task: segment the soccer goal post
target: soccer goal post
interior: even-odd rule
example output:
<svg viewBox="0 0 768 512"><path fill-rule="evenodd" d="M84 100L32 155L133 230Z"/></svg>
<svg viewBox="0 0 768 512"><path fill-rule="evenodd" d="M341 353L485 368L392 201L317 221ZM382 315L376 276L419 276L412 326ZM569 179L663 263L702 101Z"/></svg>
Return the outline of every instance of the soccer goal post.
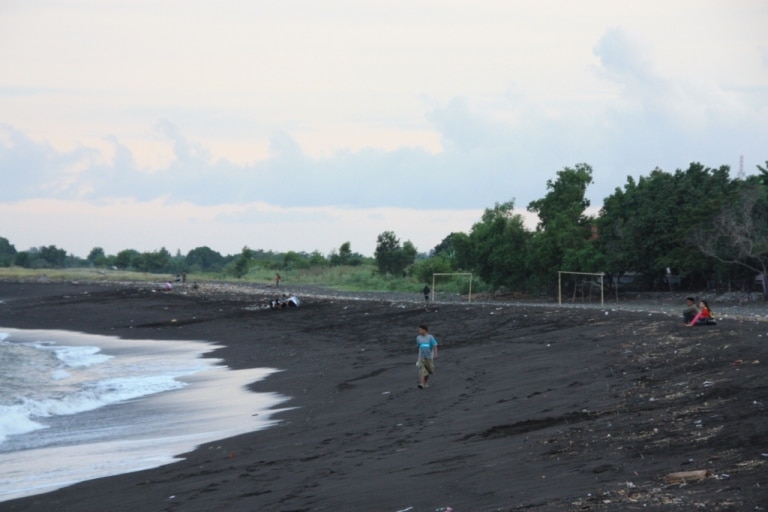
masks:
<svg viewBox="0 0 768 512"><path fill-rule="evenodd" d="M434 301L436 285L436 276L469 276L468 302L471 302L472 292L472 273L433 273L433 277L431 291L431 300Z"/></svg>
<svg viewBox="0 0 768 512"><path fill-rule="evenodd" d="M562 274L571 275L580 275L600 277L599 281L600 285L600 295L601 305L604 305L604 281L605 273L592 273L578 272L562 271L558 271L558 304L561 305L562 303Z"/></svg>

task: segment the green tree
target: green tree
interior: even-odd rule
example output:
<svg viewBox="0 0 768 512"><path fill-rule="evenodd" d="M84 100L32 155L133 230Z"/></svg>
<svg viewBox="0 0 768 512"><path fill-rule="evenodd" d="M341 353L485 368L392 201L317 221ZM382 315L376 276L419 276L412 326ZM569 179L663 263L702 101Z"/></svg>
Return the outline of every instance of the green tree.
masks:
<svg viewBox="0 0 768 512"><path fill-rule="evenodd" d="M247 274L250 269L251 265L253 261L253 254L251 250L246 246L244 246L239 257L235 260L234 265L232 271L232 275L238 279L242 278Z"/></svg>
<svg viewBox="0 0 768 512"><path fill-rule="evenodd" d="M27 251L20 251L15 255L14 260L14 265L25 268L29 268L31 260L30 253Z"/></svg>
<svg viewBox="0 0 768 512"><path fill-rule="evenodd" d="M691 233L691 238L702 253L724 263L741 266L753 271L768 275L768 198L767 187L760 185L760 177L749 181L740 188L737 200L729 203L718 212L709 224L702 226Z"/></svg>
<svg viewBox="0 0 768 512"><path fill-rule="evenodd" d="M403 244L400 256L401 258L401 264L404 270L413 264L418 253L417 249L414 245L410 240L406 240Z"/></svg>
<svg viewBox="0 0 768 512"><path fill-rule="evenodd" d="M17 253L16 249L6 238L0 237L0 267L7 267L13 264L15 258Z"/></svg>
<svg viewBox="0 0 768 512"><path fill-rule="evenodd" d="M336 266L349 265L353 264L353 254L351 248L351 243L347 241L340 246L337 252L335 251L331 254L330 259L331 265Z"/></svg>
<svg viewBox="0 0 768 512"><path fill-rule="evenodd" d="M134 258L133 264L138 270L153 273L168 271L169 266L171 259L171 254L164 247L157 251L141 253L138 257Z"/></svg>
<svg viewBox="0 0 768 512"><path fill-rule="evenodd" d="M433 274L438 273L447 273L454 272L449 261L445 257L438 255L416 262L413 267L413 275L421 282L428 284L432 283Z"/></svg>
<svg viewBox="0 0 768 512"><path fill-rule="evenodd" d="M117 253L114 263L117 268L124 269L128 269L135 268L135 263L141 254L137 251L132 249L126 249Z"/></svg>
<svg viewBox="0 0 768 512"><path fill-rule="evenodd" d="M597 223L599 230L598 246L605 259L606 271L619 275L626 271L636 271L644 274L647 286L659 286L664 284L663 278L668 267L678 269L683 276L701 279L713 270L713 259L703 257L701 252L691 240L691 233L699 227L708 224L714 216L735 197L736 186L729 178L729 169L726 165L716 169L709 169L698 163L692 163L686 171L678 170L673 174L656 169L648 176L639 178L637 182L629 176L623 191L617 188L614 194L605 199Z"/></svg>
<svg viewBox="0 0 768 512"><path fill-rule="evenodd" d="M386 231L378 235L375 253L375 260L380 273L385 274L399 275L404 272L407 267L412 264L417 253L416 249L410 241L406 241L403 246L393 231Z"/></svg>
<svg viewBox="0 0 768 512"><path fill-rule="evenodd" d="M454 237L452 242L456 243L457 253L465 253L458 259L465 260L465 269L470 268L495 290L504 287L514 289L523 287L527 277L525 258L526 246L530 238L530 233L525 228L522 216L514 213L514 201L509 201L485 210L480 222L474 224L468 238L468 244L464 245L462 237Z"/></svg>
<svg viewBox="0 0 768 512"><path fill-rule="evenodd" d="M528 210L538 215L539 221L529 247L527 264L534 284L549 287L555 283L558 270L595 272L600 262L599 253L590 242L592 220L584 213L591 203L585 196L587 188L592 182L592 168L586 164L579 164L572 168L565 168L557 173L557 180L547 180L548 193L542 198L529 203Z"/></svg>
<svg viewBox="0 0 768 512"><path fill-rule="evenodd" d="M106 255L102 247L94 247L90 252L86 259L95 267L103 267L106 265L107 259Z"/></svg>
<svg viewBox="0 0 768 512"><path fill-rule="evenodd" d="M218 252L206 246L202 246L191 250L187 253L185 260L187 267L191 271L199 270L204 272L215 271L220 271L223 267L226 259Z"/></svg>
<svg viewBox="0 0 768 512"><path fill-rule="evenodd" d="M47 267L63 268L65 265L67 255L65 250L57 248L54 244L49 246L40 247L37 255L39 260L43 262L38 266Z"/></svg>
<svg viewBox="0 0 768 512"><path fill-rule="evenodd" d="M435 270L438 272L454 272L464 270L470 270L474 268L474 256L469 235L458 232L452 232L430 251L430 260L437 258L439 262L435 263L440 267L447 265L450 270Z"/></svg>
<svg viewBox="0 0 768 512"><path fill-rule="evenodd" d="M760 173L757 178L759 183L764 187L768 189L768 159L765 163L765 167L758 165L756 166Z"/></svg>
<svg viewBox="0 0 768 512"><path fill-rule="evenodd" d="M307 268L310 266L309 259L305 253L300 253L293 251L289 251L283 255L283 259L282 268L290 270L293 269L298 269Z"/></svg>

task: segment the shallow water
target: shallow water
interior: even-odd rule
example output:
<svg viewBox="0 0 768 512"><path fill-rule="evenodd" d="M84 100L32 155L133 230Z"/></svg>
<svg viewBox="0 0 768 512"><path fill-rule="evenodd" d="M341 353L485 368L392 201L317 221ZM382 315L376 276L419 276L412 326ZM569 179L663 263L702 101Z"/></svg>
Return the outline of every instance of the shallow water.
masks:
<svg viewBox="0 0 768 512"><path fill-rule="evenodd" d="M205 357L216 345L198 341L123 340L117 338L62 331L34 331L0 328L0 501L46 492L81 481L150 468L169 463L201 444L268 427L276 423L270 417L287 397L272 393L252 393L245 387L277 371L273 369L230 370L217 359Z"/></svg>

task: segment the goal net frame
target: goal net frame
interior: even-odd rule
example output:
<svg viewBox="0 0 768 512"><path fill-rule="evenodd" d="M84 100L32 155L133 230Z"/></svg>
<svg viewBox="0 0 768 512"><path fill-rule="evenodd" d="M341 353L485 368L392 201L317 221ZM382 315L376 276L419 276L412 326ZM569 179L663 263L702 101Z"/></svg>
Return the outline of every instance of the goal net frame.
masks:
<svg viewBox="0 0 768 512"><path fill-rule="evenodd" d="M472 283L473 273L433 273L432 277L431 300L434 303L436 282L435 277L438 276L469 276L469 283L468 302L471 302L472 292Z"/></svg>
<svg viewBox="0 0 768 512"><path fill-rule="evenodd" d="M604 305L604 288L605 274L604 272L596 273L579 272L563 271L558 271L558 305L562 305L562 274L575 275L583 275L596 276L600 277L600 300L601 306Z"/></svg>

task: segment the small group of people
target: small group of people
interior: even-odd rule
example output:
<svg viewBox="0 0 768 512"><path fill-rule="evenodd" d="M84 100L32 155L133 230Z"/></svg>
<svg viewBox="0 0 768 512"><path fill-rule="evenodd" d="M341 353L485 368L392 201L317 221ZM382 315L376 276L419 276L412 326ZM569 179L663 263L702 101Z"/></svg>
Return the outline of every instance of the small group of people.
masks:
<svg viewBox="0 0 768 512"><path fill-rule="evenodd" d="M293 307L299 307L300 301L295 295L289 296L284 295L281 297L277 297L270 301L270 308L274 310L279 310L288 308Z"/></svg>
<svg viewBox="0 0 768 512"><path fill-rule="evenodd" d="M699 300L698 305L693 297L686 297L686 306L683 312L683 321L685 326L690 327L700 325L717 325L713 313L706 300Z"/></svg>

